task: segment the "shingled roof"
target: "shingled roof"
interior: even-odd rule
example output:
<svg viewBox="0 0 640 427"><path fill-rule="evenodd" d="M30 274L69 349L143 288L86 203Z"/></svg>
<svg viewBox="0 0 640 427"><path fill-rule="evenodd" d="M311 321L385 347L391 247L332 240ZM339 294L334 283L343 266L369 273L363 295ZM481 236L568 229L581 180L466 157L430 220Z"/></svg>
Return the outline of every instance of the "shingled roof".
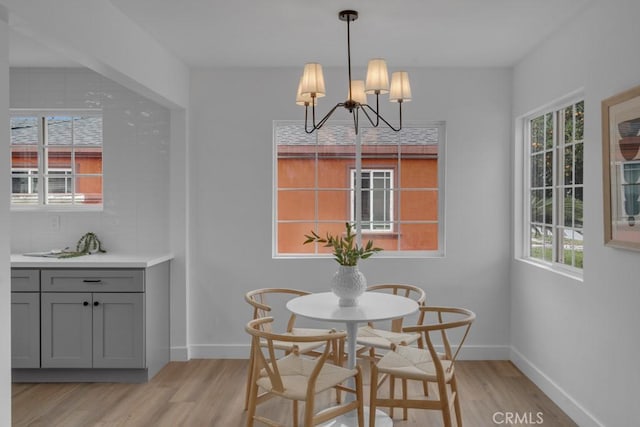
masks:
<svg viewBox="0 0 640 427"><path fill-rule="evenodd" d="M318 144L341 145L352 145L355 140L355 132L352 124L338 125L334 124L324 127L311 135L305 132L303 123L277 123L275 127L275 136L278 145L311 145ZM437 144L439 140L439 128L434 126L406 127L397 133L387 128L370 128L364 127L360 129L362 145L383 145L387 144L398 145L430 145Z"/></svg>
<svg viewBox="0 0 640 427"><path fill-rule="evenodd" d="M102 117L96 116L47 116L48 130L48 143L52 145L70 145L72 140L71 135L72 122L73 120L74 138L74 144L79 145L101 146L103 142L102 129ZM39 117L35 116L27 116L23 117L11 117L11 145L31 145L38 144L38 125Z"/></svg>

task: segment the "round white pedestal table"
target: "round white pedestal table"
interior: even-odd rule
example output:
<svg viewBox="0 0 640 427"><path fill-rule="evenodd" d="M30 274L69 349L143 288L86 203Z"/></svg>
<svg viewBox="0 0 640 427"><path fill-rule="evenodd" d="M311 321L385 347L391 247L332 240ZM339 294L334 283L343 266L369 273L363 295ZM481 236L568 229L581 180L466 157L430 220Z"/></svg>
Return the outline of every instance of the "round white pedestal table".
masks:
<svg viewBox="0 0 640 427"><path fill-rule="evenodd" d="M289 300L286 305L287 309L298 316L323 321L345 323L347 330L347 346L348 360L347 365L349 369L354 369L356 365L356 344L358 324L367 322L393 319L409 315L418 311L418 305L416 301L405 297L377 292L366 292L358 298L358 305L353 307L339 307L338 302L338 297L330 291L322 293L314 293ZM321 425L325 427L346 427L357 426L357 417L355 411ZM381 411L376 411L376 427L385 427L392 426L393 422L387 414ZM365 426L368 426L369 409L365 408Z"/></svg>

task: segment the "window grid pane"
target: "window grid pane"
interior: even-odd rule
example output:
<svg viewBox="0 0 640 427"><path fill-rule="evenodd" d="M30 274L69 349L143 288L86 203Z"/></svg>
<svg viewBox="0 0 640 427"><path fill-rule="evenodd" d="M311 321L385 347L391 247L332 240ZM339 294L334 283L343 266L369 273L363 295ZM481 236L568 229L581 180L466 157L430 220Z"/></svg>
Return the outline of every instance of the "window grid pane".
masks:
<svg viewBox="0 0 640 427"><path fill-rule="evenodd" d="M383 231L392 229L393 216L392 215L392 170L361 170L361 229L370 231L377 230ZM352 223L355 216L355 200L352 200L351 205L353 206ZM356 170L352 170L352 182L355 182Z"/></svg>
<svg viewBox="0 0 640 427"><path fill-rule="evenodd" d="M313 230L319 233L329 230L333 233L343 233L345 221L356 222L364 234L363 240L373 240L386 250L408 250L433 251L439 248L437 168L438 142L441 135L438 127L407 127L398 134L382 129L362 128L360 134L359 161L356 157L356 146L352 123L344 126L332 124L309 136L304 134L303 124L274 124L276 181L275 198L276 204L274 254L283 255L326 253L321 247L315 247L310 253L308 245L302 246L303 236ZM408 210L414 220L401 217L401 198L399 191L402 181L408 185L407 190L430 191L429 197L423 199L432 202L428 212L419 216ZM313 210L302 209L308 213L291 220L291 205L282 204L282 193L304 188L317 195ZM399 231L402 224L431 227L422 231L421 238L410 238ZM282 228L291 229L293 223L314 225L300 233L281 233ZM337 192L346 189L350 197L345 201ZM293 152L298 163L293 171ZM410 239L403 243L405 236Z"/></svg>
<svg viewBox="0 0 640 427"><path fill-rule="evenodd" d="M579 269L583 267L582 257L583 243L582 229L583 225L583 186L583 154L584 102L580 102L528 120L530 154L529 159L530 176L529 183L529 198L528 253L530 257L547 263L557 263ZM541 148L541 126L544 130L544 146Z"/></svg>
<svg viewBox="0 0 640 427"><path fill-rule="evenodd" d="M102 189L102 118L98 116L78 115L36 115L23 117L11 117L12 171L30 169L28 179L12 175L12 205L62 205L66 206L87 205L99 205L103 204Z"/></svg>

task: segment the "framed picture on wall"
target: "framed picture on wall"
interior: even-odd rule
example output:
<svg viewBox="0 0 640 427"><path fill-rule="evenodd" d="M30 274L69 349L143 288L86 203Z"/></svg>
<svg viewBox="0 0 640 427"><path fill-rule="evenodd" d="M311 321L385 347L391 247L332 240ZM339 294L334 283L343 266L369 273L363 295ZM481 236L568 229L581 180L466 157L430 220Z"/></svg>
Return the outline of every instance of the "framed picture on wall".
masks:
<svg viewBox="0 0 640 427"><path fill-rule="evenodd" d="M640 85L606 99L602 101L603 163L603 179L605 244L609 246L636 250L640 250Z"/></svg>

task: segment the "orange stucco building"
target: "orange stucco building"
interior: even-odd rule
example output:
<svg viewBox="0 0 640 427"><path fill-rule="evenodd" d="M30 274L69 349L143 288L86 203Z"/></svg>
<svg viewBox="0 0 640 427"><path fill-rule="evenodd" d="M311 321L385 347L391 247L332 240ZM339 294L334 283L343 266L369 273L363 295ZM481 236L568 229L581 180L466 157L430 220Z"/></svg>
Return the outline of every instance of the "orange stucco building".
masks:
<svg viewBox="0 0 640 427"><path fill-rule="evenodd" d="M304 235L314 230L323 236L327 231L333 234L343 233L345 221L352 221L352 172L355 168L355 145L278 145L277 174L278 252L282 254L289 253L314 253L317 249L311 245L303 245ZM433 144L400 145L394 144L362 145L362 170L391 170L392 181L390 187L383 190L392 198L391 207L393 213L389 230L363 230L363 240L374 240L375 245L388 250L438 250L438 146ZM326 248L317 248L318 252L331 252Z"/></svg>
<svg viewBox="0 0 640 427"><path fill-rule="evenodd" d="M76 149L73 158L75 165L75 194L84 197L83 204L91 204L102 203L102 147L94 148L88 148ZM12 170L38 170L38 151L35 149L13 149L11 162ZM59 149L49 149L47 157L47 161L49 169L54 170L71 170L72 157L70 148L61 148ZM86 174L90 176L81 176Z"/></svg>

